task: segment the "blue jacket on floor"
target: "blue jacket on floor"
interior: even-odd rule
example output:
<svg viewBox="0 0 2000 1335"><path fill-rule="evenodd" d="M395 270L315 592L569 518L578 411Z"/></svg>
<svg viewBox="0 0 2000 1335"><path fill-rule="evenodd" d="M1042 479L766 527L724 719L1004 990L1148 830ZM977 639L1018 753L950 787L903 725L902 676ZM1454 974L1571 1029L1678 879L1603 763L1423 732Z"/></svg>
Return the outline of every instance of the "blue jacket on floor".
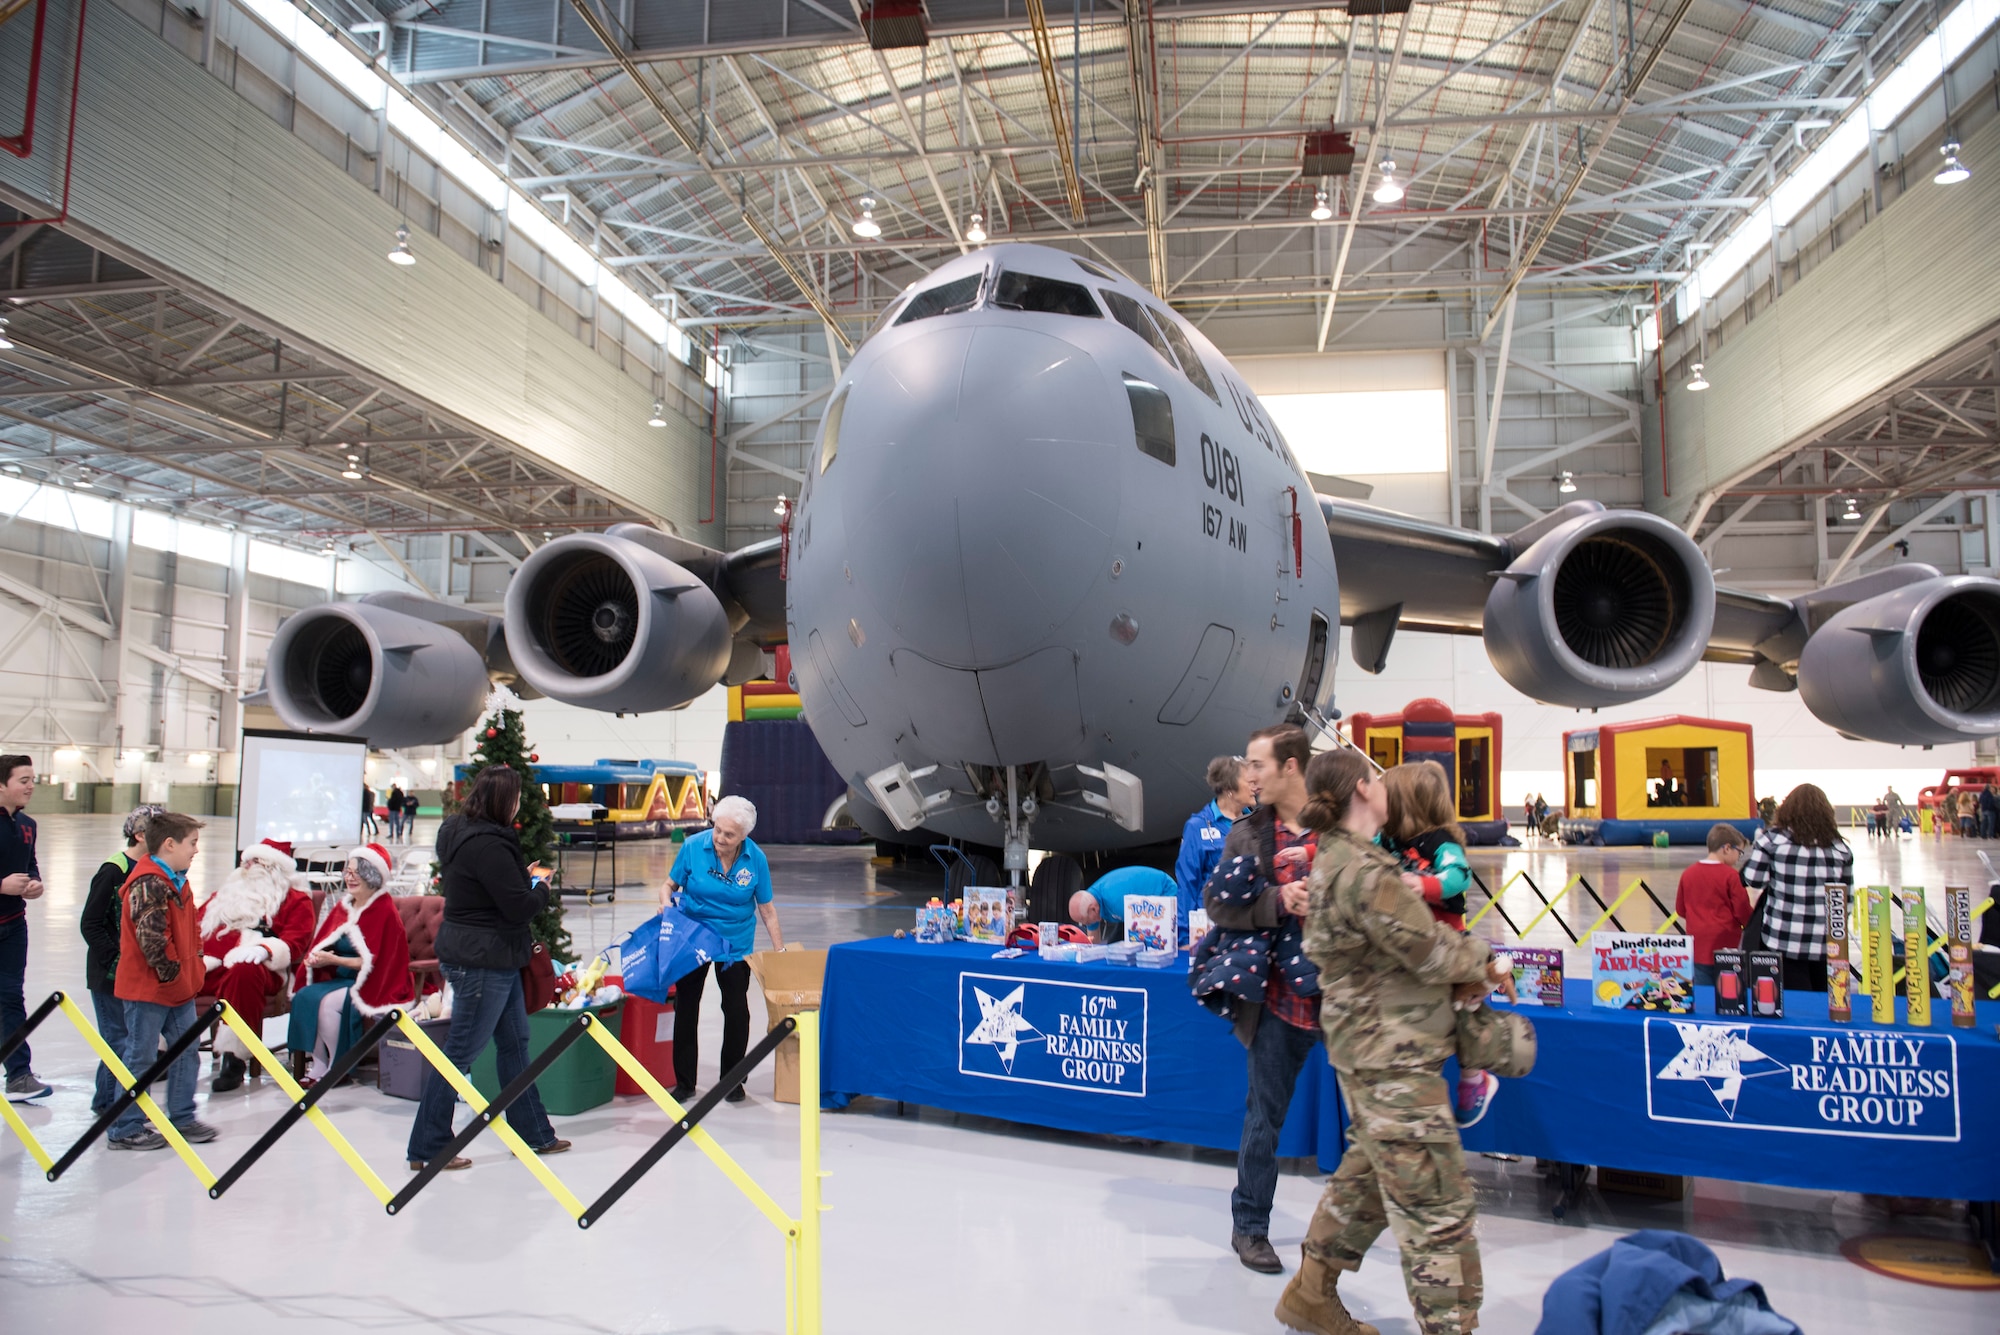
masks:
<svg viewBox="0 0 2000 1335"><path fill-rule="evenodd" d="M1773 1335L1803 1335L1795 1324L1773 1313L1759 1283L1751 1280L1726 1280L1717 1257L1706 1245L1688 1235L1668 1230L1640 1230L1558 1276L1545 1295L1542 1316L1535 1335L1647 1335L1670 1302L1685 1292L1729 1310L1718 1324L1675 1324L1676 1330L1769 1332Z"/></svg>

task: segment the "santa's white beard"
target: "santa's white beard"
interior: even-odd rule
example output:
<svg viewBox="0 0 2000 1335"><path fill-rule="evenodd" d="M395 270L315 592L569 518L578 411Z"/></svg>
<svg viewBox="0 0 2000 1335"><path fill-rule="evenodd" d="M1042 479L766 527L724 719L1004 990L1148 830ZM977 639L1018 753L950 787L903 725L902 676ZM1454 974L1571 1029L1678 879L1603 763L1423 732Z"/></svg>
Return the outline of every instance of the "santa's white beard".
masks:
<svg viewBox="0 0 2000 1335"><path fill-rule="evenodd" d="M267 920L280 906L289 887L289 873L258 859L252 859L232 870L203 908L201 925L204 936L226 929L245 930Z"/></svg>

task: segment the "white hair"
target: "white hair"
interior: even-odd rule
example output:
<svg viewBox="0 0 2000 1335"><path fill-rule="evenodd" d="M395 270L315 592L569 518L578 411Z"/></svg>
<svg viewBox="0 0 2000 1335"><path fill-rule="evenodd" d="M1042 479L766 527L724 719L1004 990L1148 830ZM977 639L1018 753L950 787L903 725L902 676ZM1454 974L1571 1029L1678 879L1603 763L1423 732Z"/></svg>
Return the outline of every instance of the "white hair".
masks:
<svg viewBox="0 0 2000 1335"><path fill-rule="evenodd" d="M740 827L744 836L748 837L754 828L757 820L757 809L749 800L739 795L729 795L718 800L711 809L711 824L717 823L725 819Z"/></svg>

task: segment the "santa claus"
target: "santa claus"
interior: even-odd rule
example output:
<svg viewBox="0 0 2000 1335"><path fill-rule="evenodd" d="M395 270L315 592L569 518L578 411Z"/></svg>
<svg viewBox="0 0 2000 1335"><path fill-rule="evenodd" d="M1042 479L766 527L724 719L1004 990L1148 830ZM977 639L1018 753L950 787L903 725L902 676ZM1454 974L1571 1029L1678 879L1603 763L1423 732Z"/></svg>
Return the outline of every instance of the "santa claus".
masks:
<svg viewBox="0 0 2000 1335"><path fill-rule="evenodd" d="M408 938L399 911L386 886L391 870L389 855L380 844L369 844L353 849L344 868L345 895L332 907L296 966L289 1045L293 1054L311 1053L310 1069L302 1085L310 1089L361 1035L364 1023L392 1009L409 1006L417 997L411 978Z"/></svg>
<svg viewBox="0 0 2000 1335"><path fill-rule="evenodd" d="M268 997L290 997L294 967L315 932L316 912L288 844L267 840L243 850L239 863L201 907L202 949L207 972L201 1004L224 999L255 1029L261 1028ZM240 1087L246 1075L248 1052L232 1030L225 1024L217 1032L214 1047L216 1059L212 1091L225 1092Z"/></svg>

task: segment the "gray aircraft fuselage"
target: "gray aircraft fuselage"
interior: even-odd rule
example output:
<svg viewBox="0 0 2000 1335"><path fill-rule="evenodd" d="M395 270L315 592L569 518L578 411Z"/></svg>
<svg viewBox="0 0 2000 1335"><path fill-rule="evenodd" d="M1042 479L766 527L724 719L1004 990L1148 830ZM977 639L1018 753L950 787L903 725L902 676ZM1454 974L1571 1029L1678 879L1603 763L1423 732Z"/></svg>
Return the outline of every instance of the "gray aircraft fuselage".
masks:
<svg viewBox="0 0 2000 1335"><path fill-rule="evenodd" d="M1212 756L1241 753L1249 732L1330 700L1341 601L1331 545L1306 475L1242 378L1198 330L1128 279L1044 246L998 245L949 261L904 294L839 376L816 440L793 525L787 603L792 662L806 716L829 758L858 794L885 767L938 768L920 784L928 796L954 791L922 821L928 831L989 843L1000 833L987 798L1002 792L1007 769L1038 797L1033 846L1073 852L1169 840L1209 795L1202 775ZM1143 784L1143 821L1123 829L1080 798L1108 762ZM944 287L966 308L918 316ZM1195 355L1213 396L1182 366ZM1174 328L1142 337L1148 316Z"/></svg>

